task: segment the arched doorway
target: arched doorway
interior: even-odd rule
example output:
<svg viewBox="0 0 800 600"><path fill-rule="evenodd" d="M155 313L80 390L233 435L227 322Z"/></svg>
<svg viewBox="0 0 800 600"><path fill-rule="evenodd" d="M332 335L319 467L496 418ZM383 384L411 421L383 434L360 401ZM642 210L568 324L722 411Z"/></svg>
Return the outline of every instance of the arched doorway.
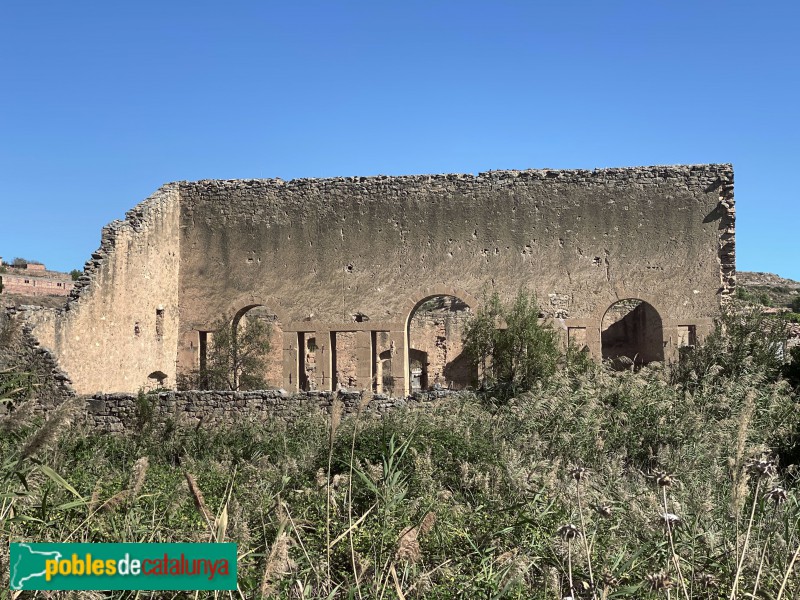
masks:
<svg viewBox="0 0 800 600"><path fill-rule="evenodd" d="M463 352L463 333L468 320L471 316L471 310L467 303L457 297L448 295L435 295L426 298L418 303L412 311L408 323L408 384L411 392L442 388L459 390L474 385L477 379L477 369Z"/></svg>
<svg viewBox="0 0 800 600"><path fill-rule="evenodd" d="M603 360L609 360L616 368L623 369L628 368L632 365L638 367L652 362L664 360L664 345L662 319L654 307L647 302L634 298L617 301L609 307L603 317L601 335Z"/></svg>
<svg viewBox="0 0 800 600"><path fill-rule="evenodd" d="M282 386L283 381L283 334L278 316L266 306L256 304L246 306L235 313L233 317L219 324L215 331L208 331L205 336L205 344L201 341L200 376L201 388L210 389L251 390Z"/></svg>

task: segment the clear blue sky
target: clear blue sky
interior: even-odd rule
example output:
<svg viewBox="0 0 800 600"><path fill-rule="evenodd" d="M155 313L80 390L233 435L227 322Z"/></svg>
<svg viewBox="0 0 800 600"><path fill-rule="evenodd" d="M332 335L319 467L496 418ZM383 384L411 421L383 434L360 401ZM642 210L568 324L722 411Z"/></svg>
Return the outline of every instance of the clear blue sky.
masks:
<svg viewBox="0 0 800 600"><path fill-rule="evenodd" d="M684 0L504 2L370 1L359 2L171 1L112 2L5 0L0 6L0 256L34 258L62 271L80 267L99 243L100 229L168 181L210 178L304 177L485 171L508 168L584 168L662 164L732 162L736 172L738 268L766 271L800 279L800 131L800 35L800 3Z"/></svg>

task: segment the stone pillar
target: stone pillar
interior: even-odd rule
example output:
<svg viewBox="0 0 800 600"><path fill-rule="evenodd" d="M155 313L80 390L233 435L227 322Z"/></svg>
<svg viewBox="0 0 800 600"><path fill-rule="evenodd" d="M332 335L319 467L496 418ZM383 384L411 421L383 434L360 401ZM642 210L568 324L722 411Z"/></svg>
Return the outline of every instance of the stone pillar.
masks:
<svg viewBox="0 0 800 600"><path fill-rule="evenodd" d="M376 393L383 393L383 365L382 361L378 358L375 365L375 373L376 385L375 389Z"/></svg>
<svg viewBox="0 0 800 600"><path fill-rule="evenodd" d="M332 359L333 351L332 353L333 343L332 337L335 333L328 330L316 330L315 337L317 346L316 357L319 378L317 382L319 390L327 390L329 391L333 389L334 367Z"/></svg>
<svg viewBox="0 0 800 600"><path fill-rule="evenodd" d="M300 352L302 349L298 347L298 337L296 332L283 332L282 336L283 356L283 388L289 392L295 393L299 391L299 370Z"/></svg>
<svg viewBox="0 0 800 600"><path fill-rule="evenodd" d="M372 358L372 335L370 331L356 331L356 358L357 362L356 369L356 376L360 388L364 390L372 390L373 371Z"/></svg>
<svg viewBox="0 0 800 600"><path fill-rule="evenodd" d="M409 381L408 331L407 328L403 331L394 331L390 332L391 341L393 342L395 351L392 372L394 383L395 394L401 390L406 397L410 394ZM402 366L402 370L394 367L396 358L398 366Z"/></svg>

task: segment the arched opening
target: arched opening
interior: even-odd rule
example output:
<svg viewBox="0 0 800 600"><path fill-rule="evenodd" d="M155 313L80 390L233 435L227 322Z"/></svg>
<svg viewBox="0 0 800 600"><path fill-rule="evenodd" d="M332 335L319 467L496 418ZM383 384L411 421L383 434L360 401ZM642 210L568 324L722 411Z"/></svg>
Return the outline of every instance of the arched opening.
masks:
<svg viewBox="0 0 800 600"><path fill-rule="evenodd" d="M166 387L166 382L168 378L167 374L161 371L154 371L149 374L147 378L154 381L158 388L162 388Z"/></svg>
<svg viewBox="0 0 800 600"><path fill-rule="evenodd" d="M412 392L433 389L452 389L459 390L474 385L477 380L477 369L463 352L463 333L467 322L471 315L470 307L462 300L454 296L444 295L435 295L427 298L417 304L410 316L408 328L408 344L409 388Z"/></svg>
<svg viewBox="0 0 800 600"><path fill-rule="evenodd" d="M230 340L220 354L225 354L217 361L226 363L220 368L227 370L225 374L229 388L243 390L278 388L283 385L283 339L281 325L277 315L267 307L262 305L250 305L239 310L232 319ZM214 336L214 341L222 340L218 332Z"/></svg>
<svg viewBox="0 0 800 600"><path fill-rule="evenodd" d="M638 299L631 298L618 301L611 305L603 316L601 337L603 360L609 360L618 369L628 368L632 365L638 367L652 362L664 360L663 330L661 317L654 307L648 303Z"/></svg>

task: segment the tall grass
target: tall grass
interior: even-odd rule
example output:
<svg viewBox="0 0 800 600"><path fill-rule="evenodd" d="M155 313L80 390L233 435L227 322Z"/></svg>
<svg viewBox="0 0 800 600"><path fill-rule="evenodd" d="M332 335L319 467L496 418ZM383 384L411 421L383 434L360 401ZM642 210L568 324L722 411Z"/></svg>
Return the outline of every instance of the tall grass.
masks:
<svg viewBox="0 0 800 600"><path fill-rule="evenodd" d="M239 544L239 591L235 597L326 598L700 598L798 598L800 590L797 568L800 533L797 468L786 461L800 430L797 398L786 384L749 371L718 378L706 373L690 387L674 382L671 374L658 368L616 374L598 368L556 377L498 407L469 394L447 400L426 411L398 410L379 419L360 414L350 419L311 413L293 422L242 423L235 428L166 429L115 437L87 434L67 407L46 421L15 415L3 418L0 445L0 537L13 541L233 541ZM0 578L7 578L8 545L0 545ZM113 597L134 598L134 593L116 592Z"/></svg>

